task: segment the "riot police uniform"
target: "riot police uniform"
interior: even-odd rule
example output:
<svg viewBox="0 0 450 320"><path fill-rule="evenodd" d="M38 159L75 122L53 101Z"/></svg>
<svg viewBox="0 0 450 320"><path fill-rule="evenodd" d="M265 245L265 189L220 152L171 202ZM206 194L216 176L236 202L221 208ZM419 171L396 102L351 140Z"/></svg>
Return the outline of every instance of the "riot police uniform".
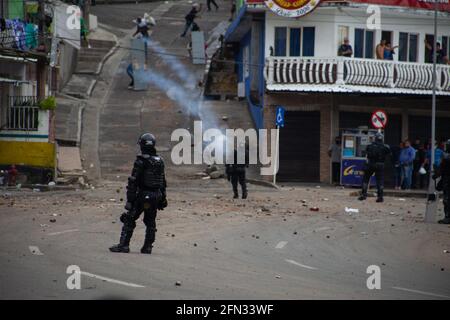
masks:
<svg viewBox="0 0 450 320"><path fill-rule="evenodd" d="M123 224L119 243L109 249L113 252L129 252L129 243L136 225L136 221L144 211L144 222L146 229L144 245L141 249L141 253L151 254L156 232L156 221L157 209L162 210L167 206L166 191L166 183L163 159L156 154L155 146L156 142L154 136L149 133L142 134L138 141L142 154L138 156L134 164L131 175L128 179L127 192L127 202L125 208L128 211L121 215L120 219Z"/></svg>
<svg viewBox="0 0 450 320"><path fill-rule="evenodd" d="M239 198L238 187L238 182L241 186L242 190L242 199L246 199L248 194L247 192L246 179L246 169L248 166L248 155L246 150L245 153L245 163L238 163L238 151L234 149L234 164L226 164L226 173L228 181L231 181L232 186L234 195L233 199Z"/></svg>
<svg viewBox="0 0 450 320"><path fill-rule="evenodd" d="M450 138L446 144L445 148L445 152L440 164L437 174L434 178L441 177L441 179L438 185L438 190L443 192L443 199L444 211L445 215L444 219L437 221L442 224L450 224Z"/></svg>
<svg viewBox="0 0 450 320"><path fill-rule="evenodd" d="M367 193L370 181L371 176L375 173L377 192L377 202L383 202L384 174L384 165L386 156L390 154L390 150L389 146L383 143L383 136L380 132L375 135L375 141L367 147L366 151L367 153L367 161L363 179L361 197L360 195L359 200L365 200L367 197Z"/></svg>

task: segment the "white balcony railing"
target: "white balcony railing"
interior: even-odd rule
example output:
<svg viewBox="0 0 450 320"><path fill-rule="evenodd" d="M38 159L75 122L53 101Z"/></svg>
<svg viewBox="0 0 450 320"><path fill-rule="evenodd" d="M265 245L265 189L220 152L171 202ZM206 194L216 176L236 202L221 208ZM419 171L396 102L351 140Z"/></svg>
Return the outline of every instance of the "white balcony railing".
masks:
<svg viewBox="0 0 450 320"><path fill-rule="evenodd" d="M368 59L336 57L329 58L299 57L295 58L285 57L270 57L266 59L265 76L267 85L280 84L296 84L342 86L359 86L383 88L394 88L425 91L433 89L433 64L427 64ZM444 65L437 65L437 88L438 92L450 93L450 66Z"/></svg>

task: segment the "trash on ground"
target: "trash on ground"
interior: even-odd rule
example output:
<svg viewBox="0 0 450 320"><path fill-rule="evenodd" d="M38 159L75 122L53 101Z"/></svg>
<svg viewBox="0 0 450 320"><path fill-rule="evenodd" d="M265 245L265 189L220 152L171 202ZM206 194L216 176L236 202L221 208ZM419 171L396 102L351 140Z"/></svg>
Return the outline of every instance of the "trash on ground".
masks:
<svg viewBox="0 0 450 320"><path fill-rule="evenodd" d="M347 213L351 213L349 214L354 213L359 213L359 209L355 208L353 208L345 207L345 212Z"/></svg>

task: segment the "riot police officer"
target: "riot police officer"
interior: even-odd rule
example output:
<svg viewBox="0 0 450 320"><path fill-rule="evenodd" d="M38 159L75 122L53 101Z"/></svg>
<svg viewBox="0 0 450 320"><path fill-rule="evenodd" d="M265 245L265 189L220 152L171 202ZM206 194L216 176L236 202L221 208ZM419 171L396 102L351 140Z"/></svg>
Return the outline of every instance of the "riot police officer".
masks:
<svg viewBox="0 0 450 320"><path fill-rule="evenodd" d="M141 155L138 155L133 167L131 175L128 179L127 192L127 202L125 206L126 212L121 215L120 219L123 224L119 244L108 248L113 252L129 253L129 243L136 225L136 221L144 211L144 222L146 229L144 245L141 249L141 253L151 254L156 232L156 221L157 209L162 210L167 206L166 191L166 183L163 159L157 155L155 147L156 143L155 137L149 133L145 133L140 136L138 141L141 151Z"/></svg>
<svg viewBox="0 0 450 320"><path fill-rule="evenodd" d="M445 148L445 152L441 160L440 165L436 174L433 178L436 179L440 176L441 178L438 185L437 190L443 192L443 199L444 211L445 215L444 219L439 220L438 223L443 224L450 224L450 138L446 143Z"/></svg>
<svg viewBox="0 0 450 320"><path fill-rule="evenodd" d="M244 145L239 145L239 151L244 153L245 158L244 161L238 161L241 160L238 156L238 150L234 148L234 160L233 164L226 164L226 173L228 181L231 181L232 186L234 195L233 198L235 199L239 198L238 187L238 182L241 186L242 190L242 199L246 199L248 195L247 191L246 180L246 169L248 166L248 154L247 150Z"/></svg>
<svg viewBox="0 0 450 320"><path fill-rule="evenodd" d="M389 146L383 143L383 134L379 132L375 136L375 140L368 146L366 150L367 154L367 161L362 184L362 191L359 200L365 200L367 197L367 193L370 181L371 176L375 173L376 182L377 190L377 198L376 202L383 202L384 174L384 164L387 155L391 154Z"/></svg>

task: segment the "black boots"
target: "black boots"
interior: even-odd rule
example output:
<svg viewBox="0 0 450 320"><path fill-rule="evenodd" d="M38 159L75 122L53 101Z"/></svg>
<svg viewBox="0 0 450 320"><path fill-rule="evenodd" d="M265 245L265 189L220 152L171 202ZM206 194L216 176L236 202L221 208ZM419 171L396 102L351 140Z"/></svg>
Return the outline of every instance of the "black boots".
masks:
<svg viewBox="0 0 450 320"><path fill-rule="evenodd" d="M360 197L357 199L361 201L366 200L367 196L368 185L367 183L363 183L362 187L362 191Z"/></svg>
<svg viewBox="0 0 450 320"><path fill-rule="evenodd" d="M152 243L148 242L149 241L144 241L144 243L143 247L142 247L140 252L144 254L151 254L152 252Z"/></svg>
<svg viewBox="0 0 450 320"><path fill-rule="evenodd" d="M147 227L146 230L146 232L144 244L142 248L141 249L141 253L146 254L151 254L152 252L152 244L154 243L155 239L156 228Z"/></svg>
<svg viewBox="0 0 450 320"><path fill-rule="evenodd" d="M128 230L127 228L123 227L121 233L120 240L119 244L113 246L108 249L112 252L123 253L129 253L129 243L131 239L133 232L133 230Z"/></svg>
<svg viewBox="0 0 450 320"><path fill-rule="evenodd" d="M445 218L438 221L439 224L450 224L450 217L445 217Z"/></svg>

